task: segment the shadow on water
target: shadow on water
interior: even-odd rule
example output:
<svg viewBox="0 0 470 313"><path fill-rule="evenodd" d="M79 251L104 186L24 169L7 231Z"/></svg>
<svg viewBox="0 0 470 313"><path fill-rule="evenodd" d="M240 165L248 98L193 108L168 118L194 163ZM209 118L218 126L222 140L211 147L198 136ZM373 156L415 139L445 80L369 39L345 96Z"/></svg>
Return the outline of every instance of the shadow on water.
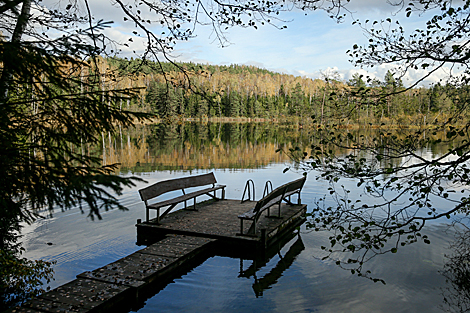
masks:
<svg viewBox="0 0 470 313"><path fill-rule="evenodd" d="M131 307L131 311L138 311L146 305L146 301L156 295L177 279L181 279L187 274L202 264L208 259L216 256L223 257L227 257L240 260L240 269L238 278L255 278L252 287L256 298L263 296L264 291L273 287L294 262L297 257L305 248L304 244L298 231L294 231L285 235L267 249L260 251L247 251L241 247L237 248L230 247L216 242L212 243L207 250L189 263L184 266L179 268L164 279L154 283L150 287L139 293L137 301ZM279 256L279 260L275 266L266 274L259 278L257 277L257 273L266 268L268 264L275 256ZM286 245L293 241L294 238L297 238L283 257L281 251ZM244 269L244 262L252 260L252 264L246 269ZM129 309L123 309L123 312Z"/></svg>
<svg viewBox="0 0 470 313"><path fill-rule="evenodd" d="M292 265L294 261L297 257L305 248L299 233L298 238L295 242L289 249L287 253L283 257L279 250L278 254L280 259L276 265L269 273L265 275L261 278L257 278L256 273L258 269L257 263L255 260L253 263L248 269L240 273L239 277L249 277L253 276L255 280L253 285L253 289L257 298L263 296L263 292L268 289L277 283L278 279L282 277L284 272ZM262 266L265 266L267 262L265 261Z"/></svg>

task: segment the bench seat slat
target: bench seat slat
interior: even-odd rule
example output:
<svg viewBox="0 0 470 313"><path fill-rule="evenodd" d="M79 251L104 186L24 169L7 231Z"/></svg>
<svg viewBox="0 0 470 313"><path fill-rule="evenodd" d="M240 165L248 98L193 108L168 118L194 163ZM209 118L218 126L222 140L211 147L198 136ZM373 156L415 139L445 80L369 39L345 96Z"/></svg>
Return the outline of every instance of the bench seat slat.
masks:
<svg viewBox="0 0 470 313"><path fill-rule="evenodd" d="M245 219L253 219L253 217L257 214L255 213L254 208L249 211L242 214L238 215L238 218Z"/></svg>
<svg viewBox="0 0 470 313"><path fill-rule="evenodd" d="M175 198L170 199L155 203L149 205L148 208L151 209L156 209L169 205L182 202L188 200L189 200L197 196L203 195L213 191L215 191L227 187L224 185L216 185L216 186L209 188L199 190L179 196Z"/></svg>

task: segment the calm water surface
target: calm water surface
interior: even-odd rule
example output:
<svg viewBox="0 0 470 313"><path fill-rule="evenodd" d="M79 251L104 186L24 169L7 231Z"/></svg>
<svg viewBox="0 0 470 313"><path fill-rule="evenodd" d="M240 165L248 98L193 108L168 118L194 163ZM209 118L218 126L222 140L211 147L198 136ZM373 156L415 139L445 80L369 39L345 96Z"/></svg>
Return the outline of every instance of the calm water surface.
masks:
<svg viewBox="0 0 470 313"><path fill-rule="evenodd" d="M446 261L445 254L450 254L449 243L454 239L453 234L444 224L434 223L423 232L431 238L431 246L420 243L400 249L399 253L378 256L366 265L374 275L385 280L386 285L355 276L337 267L332 261L320 259L321 253L320 246L327 242L328 234L311 232L302 227L300 234L290 241L263 267L250 277L239 277L240 272L249 268L253 261L216 256L210 258L185 275L175 280L144 303L138 312L276 312L442 312L445 307L443 294L449 287L440 273ZM145 209L136 191L148 184L140 182L133 188L126 189L120 199L128 211L113 210L103 213L103 219L91 221L78 208L66 211L57 210L51 217L25 227L23 240L26 250L25 257L55 261L55 281L51 284L53 288L74 279L76 275L105 265L142 248L136 245L135 220L145 218ZM209 131L208 142L203 142L202 146L207 158L225 153L233 153L238 158L243 151L242 159L249 158L252 150L252 161L245 160L247 168L228 169L209 162L208 169L201 165L208 160L191 158L190 146L194 147L196 143L184 141L182 151L153 143L151 150L148 145L151 140L142 140L138 146L134 138L114 138L109 147L103 148L103 162L111 160L114 154L129 155L129 150L119 149L119 141L135 150L148 149L139 158L135 167L122 168L122 175L136 175L146 180L149 184L160 180L214 171L218 181L227 185L226 196L232 199L240 199L246 180L253 179L257 188L257 198L261 197L264 181L271 180L275 186L299 177L298 173L292 172L282 173L285 166L284 161L268 156L264 159L254 154L270 144L267 140L241 138L235 147L229 143L234 136L228 136L226 141L220 139L216 144ZM302 202L312 207L315 200L325 194L328 183L317 180L311 172L302 193ZM172 155L181 157L187 154L191 168L165 170L171 163Z"/></svg>

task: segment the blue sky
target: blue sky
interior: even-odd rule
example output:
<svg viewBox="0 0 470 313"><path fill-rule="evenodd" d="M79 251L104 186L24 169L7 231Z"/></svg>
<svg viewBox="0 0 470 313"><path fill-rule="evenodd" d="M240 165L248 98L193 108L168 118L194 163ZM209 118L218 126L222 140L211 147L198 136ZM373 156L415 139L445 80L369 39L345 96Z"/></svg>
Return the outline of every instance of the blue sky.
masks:
<svg viewBox="0 0 470 313"><path fill-rule="evenodd" d="M244 64L253 65L278 72L313 78L321 78L323 73L337 73L340 79L347 80L356 72L376 78L382 79L393 65L380 65L371 69L354 68L345 52L355 44L366 44L367 40L359 27L351 25L353 18L362 20L369 19L373 20L386 18L399 19L402 25L411 30L423 27L425 18L415 15L410 19L405 18L403 12L396 13L398 9L389 5L386 0L353 0L348 9L354 12L354 17L348 16L344 22L339 24L322 11L309 12L306 17L304 12L294 11L281 13L280 17L288 22L279 25L287 25L287 29L280 30L268 25L260 27L256 30L252 28L241 28L235 27L228 30L226 35L231 44L225 47L220 47L210 27L198 25L194 37L187 42L179 42L173 54L175 60L217 65ZM112 27L105 33L126 43L128 37L133 35L129 23L123 23L122 14L118 8L112 8L110 0L97 0L92 2L92 13L98 18L115 21ZM134 37L133 45L127 50L123 51L122 56L133 56L133 49L138 53L142 51L144 46L143 39ZM422 76L426 72L419 70L409 72L403 80L406 85ZM424 82L424 86L443 77L446 73L442 71Z"/></svg>
<svg viewBox="0 0 470 313"><path fill-rule="evenodd" d="M181 60L203 63L220 64L248 64L279 72L313 78L322 77L322 72L330 75L335 72L343 79L347 81L356 72L376 78L382 79L391 65L381 65L372 69L366 69L355 68L346 52L355 44L367 44L367 40L360 27L351 25L352 18L348 18L344 23L338 23L328 17L326 13L320 11L311 13L306 16L303 12L290 12L284 15L287 21L287 29L279 30L271 26L266 26L256 29L249 29L233 28L226 34L231 44L227 47L222 48L218 46L208 29L201 27L197 30L197 37L189 41L177 45L177 54ZM391 16L392 7L383 7L389 10L362 8L362 14L355 14L355 18L363 20ZM412 71L404 78L405 84L417 79L425 71ZM412 30L421 24L416 20L408 20L401 18L406 26ZM436 81L439 76L434 77L424 83Z"/></svg>

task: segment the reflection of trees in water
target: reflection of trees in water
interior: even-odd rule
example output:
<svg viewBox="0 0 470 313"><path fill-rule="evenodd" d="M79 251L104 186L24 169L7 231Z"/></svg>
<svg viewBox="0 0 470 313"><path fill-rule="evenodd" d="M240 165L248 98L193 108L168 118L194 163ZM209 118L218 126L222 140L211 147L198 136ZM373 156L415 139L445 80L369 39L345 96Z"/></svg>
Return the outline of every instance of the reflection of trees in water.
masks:
<svg viewBox="0 0 470 313"><path fill-rule="evenodd" d="M289 160L288 156L275 152L279 148L288 151L290 147L298 146L303 151L310 153L309 148L317 139L314 135L317 130L306 126L300 129L296 125L277 123L203 123L184 122L186 123L161 123L149 125L137 125L133 128L127 129L122 129L115 135L103 133L102 137L103 164L120 163L123 171L132 170L133 172L161 170L184 170L222 168L255 168ZM363 141L373 140L377 139L377 130L371 129L363 129L353 132L355 137L361 137ZM324 151L330 150L339 155L351 153L346 149L324 144ZM432 154L447 149L447 145L441 144L432 147ZM396 132L397 136L401 136L400 132ZM401 162L397 158L394 162Z"/></svg>
<svg viewBox="0 0 470 313"><path fill-rule="evenodd" d="M455 240L451 246L452 254L447 256L446 255L447 261L441 273L446 278L447 286L446 288L442 288L442 294L444 298L443 310L447 312L470 312L470 228L462 224L463 229L457 231Z"/></svg>
<svg viewBox="0 0 470 313"><path fill-rule="evenodd" d="M287 156L275 152L281 143L290 147L292 142L297 142L298 133L290 129L280 127L271 123L182 123L176 124L161 123L153 125L136 126L136 129L146 128L145 137L130 141L139 145L140 149L123 145L123 148L133 152L129 153L108 148L104 150L108 153L114 152L114 155L103 156L103 159L115 161L121 163L121 169L131 169L133 171L174 170L184 170L218 168L254 168L288 160ZM138 151L134 161L129 158L124 158L120 161L119 156L133 154ZM144 132L133 130L134 133L142 134ZM102 143L108 145L108 141Z"/></svg>

